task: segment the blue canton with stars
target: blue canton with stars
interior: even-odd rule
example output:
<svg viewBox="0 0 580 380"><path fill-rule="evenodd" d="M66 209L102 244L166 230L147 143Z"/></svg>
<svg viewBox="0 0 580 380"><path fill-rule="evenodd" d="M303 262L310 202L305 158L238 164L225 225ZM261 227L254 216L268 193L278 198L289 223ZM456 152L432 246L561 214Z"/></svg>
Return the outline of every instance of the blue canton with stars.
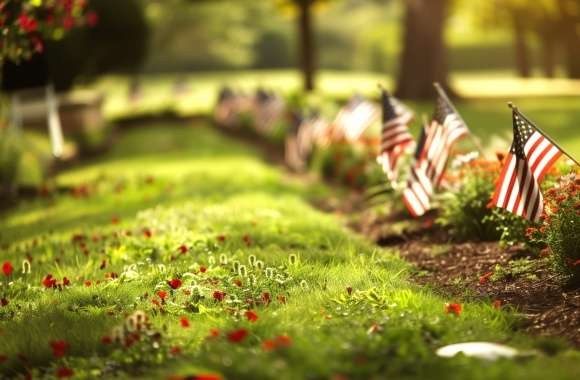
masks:
<svg viewBox="0 0 580 380"><path fill-rule="evenodd" d="M531 136L535 131L533 127L523 118L514 110L513 113L513 121L514 139L510 151L513 154L518 158L522 159L526 158L524 149L525 145Z"/></svg>

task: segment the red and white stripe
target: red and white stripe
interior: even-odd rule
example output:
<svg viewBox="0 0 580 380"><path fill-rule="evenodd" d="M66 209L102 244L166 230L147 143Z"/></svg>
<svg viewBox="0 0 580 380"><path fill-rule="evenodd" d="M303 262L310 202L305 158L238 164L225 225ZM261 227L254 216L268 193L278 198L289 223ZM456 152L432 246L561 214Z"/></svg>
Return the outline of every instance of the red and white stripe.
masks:
<svg viewBox="0 0 580 380"><path fill-rule="evenodd" d="M409 133L408 126L411 122L413 118L413 114L408 111L386 122L383 127L381 141L381 151L377 161L382 167L384 172L390 181L395 181L397 176L396 169L398 160L404 152L413 147L414 143L412 135Z"/></svg>
<svg viewBox="0 0 580 380"><path fill-rule="evenodd" d="M419 165L412 168L409 177L407 187L403 193L403 200L407 207L410 213L414 217L418 217L425 214L429 210L431 209L431 198L433 194L433 187L430 180L426 174L424 165Z"/></svg>
<svg viewBox="0 0 580 380"><path fill-rule="evenodd" d="M509 153L505 160L505 165L501 173L499 182L493 198L493 204L508 211L536 222L543 213L543 198L540 186L541 181L546 173L563 153L540 133L536 130L529 138L524 147L525 159L518 158L515 154Z"/></svg>
<svg viewBox="0 0 580 380"><path fill-rule="evenodd" d="M348 106L340 111L335 120L335 124L338 126L340 131L349 142L353 142L359 139L360 137L370 125L378 119L380 113L378 107L372 103L367 101L363 101L353 106Z"/></svg>

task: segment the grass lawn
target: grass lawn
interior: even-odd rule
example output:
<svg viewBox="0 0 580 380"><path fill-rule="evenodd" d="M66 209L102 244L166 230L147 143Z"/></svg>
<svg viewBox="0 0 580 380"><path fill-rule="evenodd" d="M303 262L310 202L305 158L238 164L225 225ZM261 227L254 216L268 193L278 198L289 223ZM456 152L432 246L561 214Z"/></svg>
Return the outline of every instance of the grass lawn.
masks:
<svg viewBox="0 0 580 380"><path fill-rule="evenodd" d="M0 227L1 261L10 261L15 269L9 278L3 275L0 296L9 302L0 309L0 374L12 378L27 369L37 374L42 367L49 378L61 367L72 368L78 378L109 376L148 378L217 373L228 379L366 379L371 378L446 379L576 379L580 371L580 354L557 341L529 337L513 331L519 320L513 311L493 309L493 301L464 304L460 315L446 314L444 305L458 300L443 298L430 289L413 284L409 278L413 268L391 251L385 251L347 230L339 218L311 208L308 198L333 195L323 185L304 183L261 161L253 149L228 140L206 126L160 125L124 131L112 151L101 159L62 173L58 183L75 186L77 194L26 202L1 216ZM440 345L477 340L500 342L535 353L528 358L489 363L467 358L441 359L433 353ZM28 257L31 262L31 273L21 274L21 263ZM124 344L102 342L103 337L120 338ZM146 324L136 311L144 311L150 324ZM65 276L71 284L62 284Z"/></svg>

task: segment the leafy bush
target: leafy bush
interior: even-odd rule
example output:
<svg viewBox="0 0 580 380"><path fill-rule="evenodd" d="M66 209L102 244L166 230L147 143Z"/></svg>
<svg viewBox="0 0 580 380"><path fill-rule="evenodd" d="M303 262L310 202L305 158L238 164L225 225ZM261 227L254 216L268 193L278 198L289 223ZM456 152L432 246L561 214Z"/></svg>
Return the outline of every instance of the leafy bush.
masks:
<svg viewBox="0 0 580 380"><path fill-rule="evenodd" d="M570 283L574 285L580 285L580 243L580 175L576 172L563 177L557 185L546 192L544 202L546 206L541 227L528 229L527 234L533 241L546 244L553 260L557 270L569 279Z"/></svg>
<svg viewBox="0 0 580 380"><path fill-rule="evenodd" d="M497 240L501 237L495 219L491 218L492 210L487 206L495 188L494 181L499 170L499 162L481 161L472 161L459 171L457 178L461 180L459 187L454 191L447 192L441 208L441 214L437 221L441 225L449 228L452 235L457 239Z"/></svg>
<svg viewBox="0 0 580 380"><path fill-rule="evenodd" d="M494 207L490 203L501 164L499 161L476 160L460 168L455 178L459 184L456 190L445 193L445 199L442 203L440 216L437 221L440 225L449 228L451 235L458 240L473 240L492 241L498 240L504 245L513 245L517 243L530 243L526 239L525 234L526 228L530 226L530 222L505 210Z"/></svg>

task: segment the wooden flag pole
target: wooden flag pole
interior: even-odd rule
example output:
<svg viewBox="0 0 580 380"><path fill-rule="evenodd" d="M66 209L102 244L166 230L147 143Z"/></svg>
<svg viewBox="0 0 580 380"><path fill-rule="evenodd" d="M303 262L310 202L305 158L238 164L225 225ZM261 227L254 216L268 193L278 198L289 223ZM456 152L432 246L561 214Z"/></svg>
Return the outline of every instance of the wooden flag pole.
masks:
<svg viewBox="0 0 580 380"><path fill-rule="evenodd" d="M449 105L466 127L467 124L446 94L444 90L438 82L434 82L433 84L438 93ZM472 133L468 133L468 135L474 145L483 157L485 158L485 154L483 148L480 143L475 137Z"/></svg>
<svg viewBox="0 0 580 380"><path fill-rule="evenodd" d="M518 107L511 102L508 102L508 105L510 109L511 109L524 119L527 122L543 134L543 136L555 146L570 159L577 165L580 166L580 163L568 153L558 144L543 130L534 123L523 114L518 108Z"/></svg>

